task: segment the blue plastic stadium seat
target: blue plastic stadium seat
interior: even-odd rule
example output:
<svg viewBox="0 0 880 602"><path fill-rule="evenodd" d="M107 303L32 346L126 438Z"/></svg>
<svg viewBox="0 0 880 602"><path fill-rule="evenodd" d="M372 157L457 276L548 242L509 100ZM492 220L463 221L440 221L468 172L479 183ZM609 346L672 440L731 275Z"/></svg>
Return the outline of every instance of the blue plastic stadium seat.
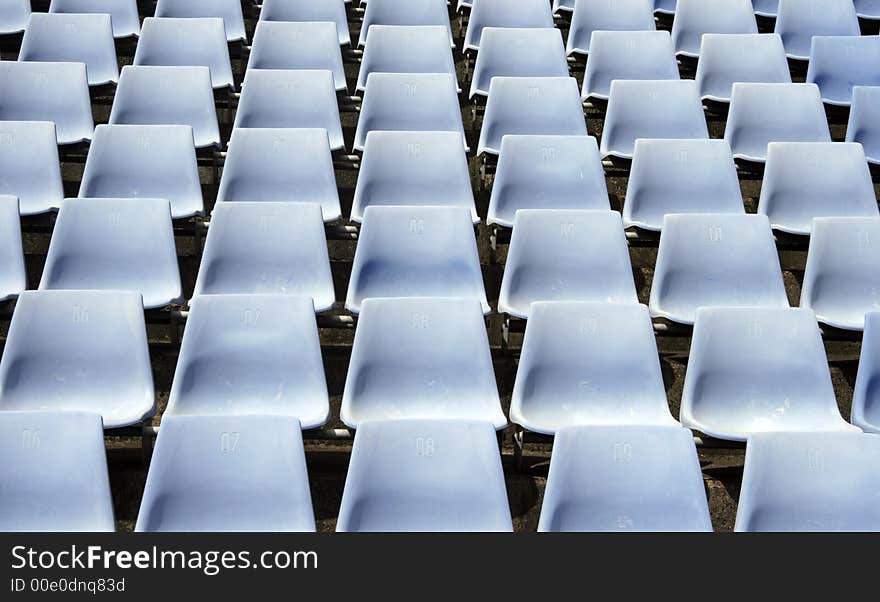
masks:
<svg viewBox="0 0 880 602"><path fill-rule="evenodd" d="M677 0L655 0L654 3L655 7L654 12L657 14L674 15L676 10Z"/></svg>
<svg viewBox="0 0 880 602"><path fill-rule="evenodd" d="M880 19L880 0L854 0L854 4L859 18L870 20L876 20Z"/></svg>
<svg viewBox="0 0 880 602"><path fill-rule="evenodd" d="M4 90L0 97L0 121L53 121L55 125L57 144L62 145L78 143L92 139L94 126L85 64L76 62L32 62L0 61L0 89Z"/></svg>
<svg viewBox="0 0 880 602"><path fill-rule="evenodd" d="M142 296L145 308L158 308L183 301L169 202L164 199L147 199L143 198L111 199L76 198L64 200L58 214L40 284L39 290L118 290L139 292Z"/></svg>
<svg viewBox="0 0 880 602"><path fill-rule="evenodd" d="M842 419L836 401L822 338L813 312L807 309L771 307L701 307L697 312L681 403L680 421L685 426L715 438L742 441L752 434L769 431L819 431L858 430Z"/></svg>
<svg viewBox="0 0 880 602"><path fill-rule="evenodd" d="M788 58L806 61L810 59L811 41L814 36L859 36L861 32L857 14L852 0L779 0L775 28L775 32L781 36Z"/></svg>
<svg viewBox="0 0 880 602"><path fill-rule="evenodd" d="M339 45L350 45L351 43L344 0L324 0L317 2L310 0L264 0L260 13L260 21L314 22L334 22L336 25Z"/></svg>
<svg viewBox="0 0 880 602"><path fill-rule="evenodd" d="M520 357L510 408L510 419L530 431L551 435L566 427L576 425L678 425L669 412L653 327L647 307L633 303L627 304L582 302L534 302L532 306Z"/></svg>
<svg viewBox="0 0 880 602"><path fill-rule="evenodd" d="M635 226L646 230L661 231L665 215L685 213L745 214L741 190L736 168L729 145L724 140L677 140L637 139L623 209L623 220L626 227Z"/></svg>
<svg viewBox="0 0 880 602"><path fill-rule="evenodd" d="M641 138L664 139L709 139L709 134L701 101L696 83L691 80L616 80L611 82L607 112L601 140L600 151L603 157L612 156L625 159L632 159L636 140Z"/></svg>
<svg viewBox="0 0 880 602"><path fill-rule="evenodd" d="M880 437L861 433L763 433L749 437L735 526L736 532L805 532L880 531L880 505L876 504L876 493L880 487Z"/></svg>
<svg viewBox="0 0 880 602"><path fill-rule="evenodd" d="M567 77L569 73L564 44L560 30L553 28L502 28L488 27L483 30L481 48L477 56L469 96L487 96L493 77Z"/></svg>
<svg viewBox="0 0 880 602"><path fill-rule="evenodd" d="M191 67L181 66L128 66L123 67L114 99L109 120L110 125L184 125L192 127L195 148L219 146L221 142L209 67L200 66Z"/></svg>
<svg viewBox="0 0 880 602"><path fill-rule="evenodd" d="M101 417L97 414L81 412L58 412L0 411L0 452L5 460L0 468L0 532L111 532L115 530L114 513L108 474Z"/></svg>
<svg viewBox="0 0 880 602"><path fill-rule="evenodd" d="M335 296L320 204L311 203L269 202L226 202L215 205L194 292L194 298L204 295L247 294L282 294L290 296L312 298L316 311L324 311L334 306Z"/></svg>
<svg viewBox="0 0 880 602"><path fill-rule="evenodd" d="M260 531L315 531L315 524L301 432L297 419L281 416L252 416L170 416L163 418L152 457L135 530L139 532Z"/></svg>
<svg viewBox="0 0 880 602"><path fill-rule="evenodd" d="M364 421L378 419L449 419L486 421L501 430L508 425L500 404L483 316L478 300L463 298L398 298L371 298L364 301L357 328L341 406L341 420L350 427L359 429Z"/></svg>
<svg viewBox="0 0 880 602"><path fill-rule="evenodd" d="M188 126L177 125L161 126L122 126L100 125L95 129L95 137L88 154L78 196L82 198L144 198L165 199L170 202L172 218L179 219L203 214L203 202L195 150L192 143L192 129Z"/></svg>
<svg viewBox="0 0 880 602"><path fill-rule="evenodd" d="M752 0L753 7L756 15L764 17L775 18L778 11L779 0Z"/></svg>
<svg viewBox="0 0 880 602"><path fill-rule="evenodd" d="M234 122L234 128L322 128L327 130L332 151L345 148L336 95L336 90L333 73L325 70L298 70L254 69L247 72Z"/></svg>
<svg viewBox="0 0 880 602"><path fill-rule="evenodd" d="M654 0L617 0L613 2L606 0L579 0L576 4L571 20L571 25L567 41L567 54L589 54L591 47L591 38L594 31L652 31L656 28L654 16Z"/></svg>
<svg viewBox="0 0 880 602"><path fill-rule="evenodd" d="M332 222L342 217L331 152L326 129L294 129L240 128L233 130L216 201L265 201L319 203L322 207L324 222Z"/></svg>
<svg viewBox="0 0 880 602"><path fill-rule="evenodd" d="M617 79L632 80L678 80L680 76L670 35L665 31L595 31L592 37L591 51L587 61L581 97L585 100L592 98L607 100L610 93L611 82Z"/></svg>
<svg viewBox="0 0 880 602"><path fill-rule="evenodd" d="M831 142L831 137L819 89L815 84L787 83L733 83L730 107L724 137L730 145L735 158L760 163L766 162L768 144L772 142Z"/></svg>
<svg viewBox="0 0 880 602"><path fill-rule="evenodd" d="M763 215L710 214L669 214L664 218L649 304L652 315L685 324L693 324L699 308L739 306L773 308L788 308L788 302L779 261L769 220Z"/></svg>
<svg viewBox="0 0 880 602"><path fill-rule="evenodd" d="M852 93L854 86L880 86L880 70L876 69L880 61L880 36L814 36L812 43L810 59L806 82L818 84L824 102L831 105L848 106L852 104Z"/></svg>
<svg viewBox="0 0 880 602"><path fill-rule="evenodd" d="M155 66L204 66L209 68L213 88L234 87L231 64L223 22L220 18L148 18L144 20L134 59L134 65Z"/></svg>
<svg viewBox="0 0 880 602"><path fill-rule="evenodd" d="M397 26L373 25L370 41L366 43L358 77L357 90L365 91L368 78L371 73L447 73L456 78L455 65L451 49L448 42L448 29L442 26Z"/></svg>
<svg viewBox="0 0 880 602"><path fill-rule="evenodd" d="M860 86L855 86L852 93L853 97L846 134L846 141L859 143L863 146L868 162L872 164L880 164L880 87Z"/></svg>
<svg viewBox="0 0 880 602"><path fill-rule="evenodd" d="M21 33L25 30L28 19L31 13L31 0L6 0L0 4L0 35L5 35Z"/></svg>
<svg viewBox="0 0 880 602"><path fill-rule="evenodd" d="M60 207L64 194L54 123L35 121L0 121L0 194L17 197L21 215L30 215L48 212Z"/></svg>
<svg viewBox="0 0 880 602"><path fill-rule="evenodd" d="M546 0L473 0L473 4L464 38L464 50L479 50L481 46L481 41L484 28L490 27L501 28L552 28L554 24L551 8Z"/></svg>
<svg viewBox="0 0 880 602"><path fill-rule="evenodd" d="M521 209L610 209L609 198L597 142L592 136L553 136L505 135L502 140L495 177L493 182L488 212L487 223L512 228L516 212Z"/></svg>
<svg viewBox="0 0 880 602"><path fill-rule="evenodd" d="M357 429L337 525L338 532L391 531L425 532L432 531L472 532L512 531L512 522L504 476L496 436L490 423L478 421L428 420L367 421Z"/></svg>
<svg viewBox="0 0 880 602"><path fill-rule="evenodd" d="M111 15L114 38L127 38L139 35L140 25L137 0L51 0L49 13L62 13L85 14L94 13ZM192 2L195 0L183 0L187 2Z"/></svg>
<svg viewBox="0 0 880 602"><path fill-rule="evenodd" d="M115 428L139 423L155 411L155 399L143 306L140 293L118 291L25 291L19 296L11 322L0 366L0 410L19 410L88 411L102 414L105 428Z"/></svg>
<svg viewBox="0 0 880 602"><path fill-rule="evenodd" d="M90 86L114 83L118 80L119 72L110 16L105 14L67 14L33 13L29 19L18 57L18 61L51 62L78 62L86 64L88 82Z"/></svg>
<svg viewBox="0 0 880 602"><path fill-rule="evenodd" d="M716 102L729 103L731 99L732 87L735 82L770 83L791 83L790 71L781 38L775 34L703 34L701 52L696 74L696 81L702 98Z"/></svg>
<svg viewBox="0 0 880 602"><path fill-rule="evenodd" d="M305 430L325 424L329 414L329 401L313 304L311 299L279 295L203 295L192 302L167 408L164 415L278 415L296 418Z"/></svg>
<svg viewBox="0 0 880 602"><path fill-rule="evenodd" d="M571 426L559 430L554 441L549 472L538 528L538 532L652 532L712 532L712 527L700 463L692 435L687 429L674 426Z"/></svg>
<svg viewBox="0 0 880 602"><path fill-rule="evenodd" d="M355 314L360 312L365 299L397 297L457 297L479 301L485 313L490 312L484 288L471 211L461 207L425 206L372 206L366 208L355 254L346 301L346 308Z"/></svg>
<svg viewBox="0 0 880 602"><path fill-rule="evenodd" d="M516 214L498 304L498 311L522 318L529 318L531 303L539 301L588 301L618 303L637 303L637 298L628 248L620 215L616 212L599 210L520 209Z"/></svg>
<svg viewBox="0 0 880 602"><path fill-rule="evenodd" d="M460 133L463 146L466 144L463 127L455 77L447 73L374 73L368 76L357 126L354 148L360 151L364 149L367 134L372 131L450 131Z"/></svg>
<svg viewBox="0 0 880 602"><path fill-rule="evenodd" d="M863 330L866 313L880 310L880 216L874 203L874 217L841 217L815 218L801 293L800 306L814 310L818 320L833 327L851 330Z"/></svg>
<svg viewBox="0 0 880 602"><path fill-rule="evenodd" d="M491 81L487 103L479 140L478 153L499 154L503 137L507 135L560 135L587 136L587 127L582 104L576 81L573 77L494 77Z"/></svg>
<svg viewBox="0 0 880 602"><path fill-rule="evenodd" d="M254 39L248 61L247 70L260 69L323 70L332 70L336 91L346 91L347 87L341 51L338 41L335 22L295 22L257 21Z"/></svg>
<svg viewBox="0 0 880 602"><path fill-rule="evenodd" d="M672 30L672 38L677 54L692 57L700 57L702 38L703 34L758 34L758 29L751 0L715 0L709 3L704 0L678 0Z"/></svg>
<svg viewBox="0 0 880 602"><path fill-rule="evenodd" d="M243 17L241 0L157 0L154 17L161 18L223 18L225 32L228 42L247 41Z"/></svg>
<svg viewBox="0 0 880 602"><path fill-rule="evenodd" d="M364 46L371 26L376 25L409 26L436 26L440 25L446 27L449 33L450 45L454 47L451 25L447 7L446 0L370 0L365 11L358 41L358 46ZM313 0L304 0L310 2Z"/></svg>
<svg viewBox="0 0 880 602"><path fill-rule="evenodd" d="M27 282L22 243L18 199L13 196L0 194L0 302L15 297L27 288Z"/></svg>
<svg viewBox="0 0 880 602"><path fill-rule="evenodd" d="M812 143L793 142L780 142L768 144L768 153L761 190L758 212L767 215L774 228L789 233L809 235L812 230L813 217L878 217L878 208L870 173L863 149L860 144L824 142Z"/></svg>
<svg viewBox="0 0 880 602"><path fill-rule="evenodd" d="M476 211L466 155L462 145L461 135L455 132L404 132L372 131L367 136L352 205L351 221L362 222L366 207L387 205L460 207L469 210L474 223L479 223L480 219Z"/></svg>
<svg viewBox="0 0 880 602"><path fill-rule="evenodd" d="M864 316L864 333L862 341L858 372L853 392L851 422L868 433L880 434L880 391L878 391L880 364L880 321L880 312L872 311Z"/></svg>

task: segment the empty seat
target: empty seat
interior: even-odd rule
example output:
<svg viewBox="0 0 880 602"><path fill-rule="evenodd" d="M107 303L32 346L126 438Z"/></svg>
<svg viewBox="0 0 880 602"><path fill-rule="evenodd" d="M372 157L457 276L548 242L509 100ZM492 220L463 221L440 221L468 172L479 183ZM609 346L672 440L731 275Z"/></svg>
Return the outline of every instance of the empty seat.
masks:
<svg viewBox="0 0 880 602"><path fill-rule="evenodd" d="M116 125L185 125L191 127L196 148L219 146L221 142L211 80L210 70L206 67L156 66L128 66L123 67L110 114L109 123Z"/></svg>
<svg viewBox="0 0 880 602"><path fill-rule="evenodd" d="M702 98L716 102L729 103L731 99L732 87L735 82L772 83L791 83L790 71L781 38L775 34L704 34L696 74L696 81Z"/></svg>
<svg viewBox="0 0 880 602"><path fill-rule="evenodd" d="M781 36L788 58L806 61L810 59L811 41L814 36L859 36L861 32L857 14L853 2L849 0L779 0L777 17L775 24L775 32Z"/></svg>
<svg viewBox="0 0 880 602"><path fill-rule="evenodd" d="M617 79L634 80L678 80L680 76L670 35L665 31L598 31L593 33L591 50L586 66L582 95L583 99L595 98L607 100L610 93L611 82Z"/></svg>
<svg viewBox="0 0 880 602"><path fill-rule="evenodd" d="M880 19L880 1L876 0L854 0L854 4L859 18L871 20L876 20Z"/></svg>
<svg viewBox="0 0 880 602"><path fill-rule="evenodd" d="M258 531L315 531L315 524L301 432L296 419L282 416L253 416L169 416L163 418L151 461L135 529L139 532Z"/></svg>
<svg viewBox="0 0 880 602"><path fill-rule="evenodd" d="M777 308L789 306L779 261L769 221L765 215L707 214L673 214L665 216L650 296L649 306L653 315L686 324L693 324L698 308L743 306Z"/></svg>
<svg viewBox="0 0 880 602"><path fill-rule="evenodd" d="M139 293L115 291L25 291L19 296L11 322L0 366L0 410L19 410L88 411L102 414L105 429L137 424L155 411L153 383L142 300Z"/></svg>
<svg viewBox="0 0 880 602"><path fill-rule="evenodd" d="M223 19L226 37L228 42L246 41L246 37L241 0L157 0L154 17L161 18L214 18L218 17Z"/></svg>
<svg viewBox="0 0 880 602"><path fill-rule="evenodd" d="M94 13L110 15L115 38L125 38L139 35L140 27L137 0L51 0L49 13L63 13L86 14ZM195 0L183 0L187 3Z"/></svg>
<svg viewBox="0 0 880 602"><path fill-rule="evenodd" d="M338 41L335 22L287 22L257 21L253 44L248 61L247 70L261 69L324 70L332 71L336 91L346 91L347 87L341 51Z"/></svg>
<svg viewBox="0 0 880 602"><path fill-rule="evenodd" d="M880 434L880 391L878 391L880 362L880 312L873 311L864 315L864 334L862 340L858 371L853 392L851 420L853 424L869 433Z"/></svg>
<svg viewBox="0 0 880 602"><path fill-rule="evenodd" d="M331 151L326 129L297 129L239 128L232 131L216 201L268 201L317 203L321 204L324 222L332 222L342 217Z"/></svg>
<svg viewBox="0 0 880 602"><path fill-rule="evenodd" d="M623 220L626 227L635 226L646 230L661 231L665 215L683 213L744 214L745 210L736 168L729 145L724 140L679 140L637 139L635 145L623 211Z"/></svg>
<svg viewBox="0 0 880 602"><path fill-rule="evenodd" d="M575 79L570 77L494 77L491 81L487 103L479 140L478 153L499 154L504 135L566 135L587 136L587 128L582 104Z"/></svg>
<svg viewBox="0 0 880 602"><path fill-rule="evenodd" d="M100 125L95 129L95 137L87 157L78 196L82 198L146 198L165 199L170 202L172 218L179 219L203 213L203 202L196 156L192 141L192 129L188 126L122 126Z"/></svg>
<svg viewBox="0 0 880 602"><path fill-rule="evenodd" d="M457 81L453 75L446 73L374 73L369 74L358 121L354 146L355 150L363 151L367 134L371 131L452 131L461 134L462 144L466 145L457 90Z"/></svg>
<svg viewBox="0 0 880 602"><path fill-rule="evenodd" d="M636 139L642 138L665 139L709 139L709 134L701 101L696 83L691 80L616 80L611 82L607 112L602 134L600 150L603 157L612 156L624 159L632 159Z"/></svg>
<svg viewBox="0 0 880 602"><path fill-rule="evenodd" d="M17 197L21 215L30 215L48 212L60 207L64 194L54 123L35 121L0 121L0 194Z"/></svg>
<svg viewBox="0 0 880 602"><path fill-rule="evenodd" d="M18 199L13 196L0 194L0 302L15 297L27 288L27 284L22 243Z"/></svg>
<svg viewBox="0 0 880 602"><path fill-rule="evenodd" d="M492 78L501 76L508 77L567 77L569 73L565 50L561 32L554 28L502 28L488 27L483 30L481 49L477 56L469 96L487 96Z"/></svg>
<svg viewBox="0 0 880 602"><path fill-rule="evenodd" d="M579 0L575 5L567 42L567 54L589 54L591 49L591 38L594 31L654 31L655 25L653 0L617 0L613 2L606 0Z"/></svg>
<svg viewBox="0 0 880 602"><path fill-rule="evenodd" d="M335 295L320 205L312 203L266 202L238 202L234 203L219 203L214 207L193 296L212 295L268 293L312 298L316 311L325 311L335 304Z"/></svg>
<svg viewBox="0 0 880 602"><path fill-rule="evenodd" d="M19 33L24 31L26 27L28 19L31 13L31 0L6 0L0 4L0 35L6 35Z"/></svg>
<svg viewBox="0 0 880 602"><path fill-rule="evenodd" d="M325 424L329 414L329 401L313 304L311 299L280 295L203 295L192 302L167 408L164 415L272 415L296 418L305 430Z"/></svg>
<svg viewBox="0 0 880 602"><path fill-rule="evenodd" d="M474 421L419 420L366 421L357 431L349 465L336 531L406 531L415 532L438 531L467 532L512 531L510 509L497 441L490 423Z"/></svg>
<svg viewBox="0 0 880 602"><path fill-rule="evenodd" d="M653 327L647 307L633 303L625 304L582 302L535 302L532 306L520 357L510 408L510 419L528 430L551 435L571 425L677 425L669 411Z"/></svg>
<svg viewBox="0 0 880 602"><path fill-rule="evenodd" d="M222 18L151 18L144 19L133 65L156 66L204 66L210 69L212 85L215 89L234 86L229 52Z"/></svg>
<svg viewBox="0 0 880 602"><path fill-rule="evenodd" d="M769 144L759 203L758 212L768 216L773 227L784 232L809 235L812 230L813 217L878 217L877 200L863 148L859 144L824 142L779 142Z"/></svg>
<svg viewBox="0 0 880 602"><path fill-rule="evenodd" d="M637 297L626 239L620 216L617 212L596 210L522 209L516 212L498 303L498 311L522 318L529 318L531 303L539 301L590 301L614 303L637 303Z"/></svg>
<svg viewBox="0 0 880 602"><path fill-rule="evenodd" d="M365 45L370 28L374 25L411 26L445 26L449 33L450 45L454 47L451 25L445 0L370 0L365 11L358 41L359 46Z"/></svg>
<svg viewBox="0 0 880 602"><path fill-rule="evenodd" d="M337 101L334 79L332 71L320 70L296 70L254 69L248 71L242 90L234 121L234 128L322 128L327 130L332 151L345 148Z"/></svg>
<svg viewBox="0 0 880 602"><path fill-rule="evenodd" d="M592 136L550 136L506 135L502 139L496 172L492 187L487 219L487 223L512 228L516 212L522 209L610 209L609 198L597 142Z"/></svg>
<svg viewBox="0 0 880 602"><path fill-rule="evenodd" d="M370 41L365 46L357 83L357 90L365 90L368 77L371 73L447 73L456 78L456 69L448 39L448 29L442 26L395 26L373 25Z"/></svg>
<svg viewBox="0 0 880 602"><path fill-rule="evenodd" d="M777 14L779 0L752 0L754 11L757 16L775 18Z"/></svg>
<svg viewBox="0 0 880 602"><path fill-rule="evenodd" d="M471 211L461 207L407 206L372 206L366 208L355 254L345 307L354 313L360 312L365 299L373 297L459 297L479 301L485 313L490 311L484 288Z"/></svg>
<svg viewBox="0 0 880 602"><path fill-rule="evenodd" d="M316 22L334 22L336 26L339 45L349 45L351 42L344 0L322 0L318 2L311 0L264 0L260 13L260 21Z"/></svg>
<svg viewBox="0 0 880 602"><path fill-rule="evenodd" d="M86 64L88 82L90 86L114 83L118 80L119 72L110 15L103 14L67 14L33 13L28 22L18 57L18 61L53 62L78 62Z"/></svg>
<svg viewBox="0 0 880 602"><path fill-rule="evenodd" d="M855 430L839 414L821 335L813 312L807 309L772 307L701 307L697 312L681 403L680 419L683 425L716 438L743 441L751 434L766 431L816 431Z"/></svg>
<svg viewBox="0 0 880 602"><path fill-rule="evenodd" d="M142 296L145 308L156 308L183 301L169 202L164 199L65 199L61 206L51 240L40 286L40 290L119 290L139 292Z"/></svg>
<svg viewBox="0 0 880 602"><path fill-rule="evenodd" d="M876 503L876 493L880 487L880 437L859 433L763 433L749 437L735 526L737 532L760 532L807 531L830 532L853 531L880 531L880 507Z"/></svg>
<svg viewBox="0 0 880 602"><path fill-rule="evenodd" d="M479 223L480 219L476 211L466 155L462 145L461 135L455 132L402 132L372 131L367 136L352 205L351 221L362 222L366 207L391 205L460 207L469 210L474 223Z"/></svg>
<svg viewBox="0 0 880 602"><path fill-rule="evenodd" d="M865 325L865 314L880 310L880 250L877 245L880 240L880 216L874 203L874 217L853 217L815 218L801 293L800 306L814 311L818 320L833 327L851 330L862 330Z"/></svg>
<svg viewBox="0 0 880 602"><path fill-rule="evenodd" d="M671 426L573 426L560 429L554 441L548 478L538 528L538 532L556 532L631 531L642 532L713 531L700 464L692 434L687 429Z"/></svg>
<svg viewBox="0 0 880 602"><path fill-rule="evenodd" d="M876 69L880 61L880 36L814 36L806 81L818 85L824 102L831 105L844 106L851 105L854 86L880 86L880 70Z"/></svg>
<svg viewBox="0 0 880 602"><path fill-rule="evenodd" d="M464 50L479 50L481 46L481 40L484 28L490 27L503 28L552 28L554 24L552 13L549 4L544 0L474 0L464 39Z"/></svg>
<svg viewBox="0 0 880 602"><path fill-rule="evenodd" d="M0 121L54 121L57 144L63 145L83 142L91 139L94 127L85 64L76 62L28 62L0 61L0 89L4 90L0 98Z"/></svg>
<svg viewBox="0 0 880 602"><path fill-rule="evenodd" d="M710 3L703 0L679 0L675 12L675 17L672 28L672 38L677 54L692 57L700 57L702 38L703 34L757 34L758 30L751 0L716 0Z"/></svg>
<svg viewBox="0 0 880 602"><path fill-rule="evenodd" d="M5 460L0 467L0 531L93 532L115 530L114 513L108 474L101 417L97 414L80 412L21 412L5 411L0 414L0 452Z"/></svg>
<svg viewBox="0 0 880 602"><path fill-rule="evenodd" d="M872 164L880 164L880 87L864 86L854 86L852 94L852 103L846 133L846 141L860 143L863 147L868 162Z"/></svg>
<svg viewBox="0 0 880 602"><path fill-rule="evenodd" d="M772 142L831 142L831 137L819 90L815 84L786 83L733 83L731 101L724 137L730 145L735 158L762 163L766 161L768 144Z"/></svg>

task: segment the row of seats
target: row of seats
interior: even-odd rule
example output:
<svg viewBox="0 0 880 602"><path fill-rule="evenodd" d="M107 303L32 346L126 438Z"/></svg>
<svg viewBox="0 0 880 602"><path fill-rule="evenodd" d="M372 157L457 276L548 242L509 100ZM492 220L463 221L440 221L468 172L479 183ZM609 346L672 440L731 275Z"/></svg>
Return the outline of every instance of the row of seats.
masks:
<svg viewBox="0 0 880 602"><path fill-rule="evenodd" d="M163 419L138 516L136 531L314 531L315 524L302 439L296 419L253 415L236 417L174 416ZM337 523L337 531L511 531L512 523L503 471L492 426L479 421L396 420L364 422L356 436ZM712 531L712 527L697 452L689 430L674 426L578 426L561 429L555 439L538 531ZM854 433L765 433L749 437L736 522L736 531L880 530L880 513L871 499L879 484L877 471L869 468L880 460L880 437ZM0 449L7 460L0 469L1 530L111 531L115 529L100 416L88 413L4 412L0 417Z"/></svg>
<svg viewBox="0 0 880 602"><path fill-rule="evenodd" d="M856 10L857 15L860 19L875 20L880 19L880 4L875 0L851 0ZM751 0L755 15L762 17L776 18L780 10L780 0ZM654 6L654 13L658 15L677 15L678 0L653 0ZM576 6L577 0L553 0L552 8L554 13L567 12L572 12ZM465 7L471 7L473 0L459 0L458 5L459 10ZM792 4L788 4L788 11L792 11Z"/></svg>

